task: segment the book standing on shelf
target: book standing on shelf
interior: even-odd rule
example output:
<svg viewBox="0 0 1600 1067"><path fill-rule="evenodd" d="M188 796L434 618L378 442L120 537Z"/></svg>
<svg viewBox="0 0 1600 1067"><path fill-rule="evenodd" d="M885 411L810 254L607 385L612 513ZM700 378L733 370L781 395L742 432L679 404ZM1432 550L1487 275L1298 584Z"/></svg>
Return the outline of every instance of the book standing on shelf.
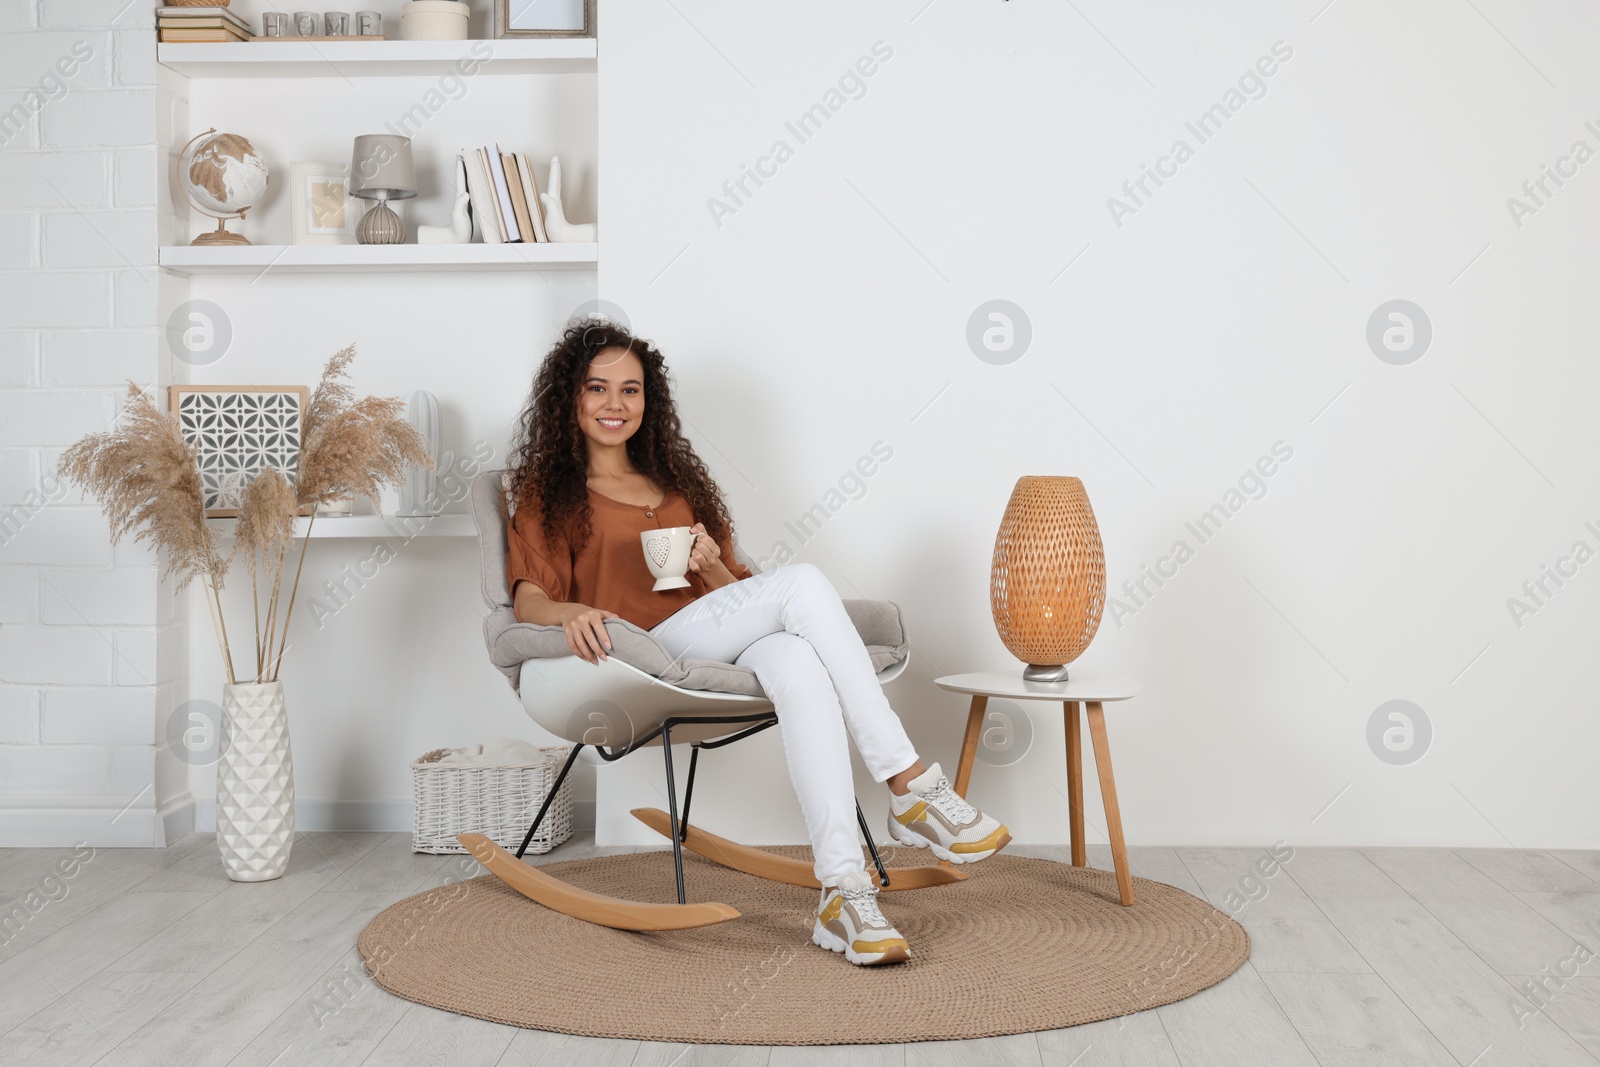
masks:
<svg viewBox="0 0 1600 1067"><path fill-rule="evenodd" d="M524 238L518 226L509 186L498 145L486 147L491 172L493 176L499 211L508 242L522 242Z"/></svg>
<svg viewBox="0 0 1600 1067"><path fill-rule="evenodd" d="M483 243L548 243L550 239L545 226L534 168L526 152L501 153L497 144L459 150L458 154L465 168L470 209Z"/></svg>
<svg viewBox="0 0 1600 1067"><path fill-rule="evenodd" d="M502 241L508 243L514 242L517 238L511 232L502 209L495 179L495 172L490 160L488 146L482 146L477 151L481 166L486 177L485 192L485 213L494 220Z"/></svg>
<svg viewBox="0 0 1600 1067"><path fill-rule="evenodd" d="M538 190L532 166L525 153L517 152L515 156L523 185L525 196L530 206L531 221L536 241L541 242L549 242L544 224Z"/></svg>
<svg viewBox="0 0 1600 1067"><path fill-rule="evenodd" d="M462 149L459 154L466 167L470 207L484 243L491 244L504 243L504 235L496 226L493 212L489 205L489 179L484 162L477 150Z"/></svg>
<svg viewBox="0 0 1600 1067"><path fill-rule="evenodd" d="M519 232L524 235L524 241L532 240L534 233L524 186L519 172L517 158L511 154L501 154L502 167L506 174Z"/></svg>

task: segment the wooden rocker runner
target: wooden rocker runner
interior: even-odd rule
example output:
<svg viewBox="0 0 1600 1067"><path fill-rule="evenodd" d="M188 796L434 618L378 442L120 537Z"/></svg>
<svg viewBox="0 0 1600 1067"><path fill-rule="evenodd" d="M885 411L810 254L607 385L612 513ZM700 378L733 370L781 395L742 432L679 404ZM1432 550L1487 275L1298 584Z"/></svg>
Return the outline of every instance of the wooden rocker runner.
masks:
<svg viewBox="0 0 1600 1067"><path fill-rule="evenodd" d="M737 909L720 902L687 903L682 856L684 849L734 870L796 886L821 888L809 864L743 845L690 825L687 821L700 749L718 748L753 735L777 723L777 715L751 668L708 660L674 659L651 633L619 617L604 621L613 645L607 658L592 664L571 653L562 627L517 622L505 568L507 516L501 491L503 471L489 469L472 479L471 501L483 565L483 591L490 610L483 627L490 658L521 698L525 712L540 726L574 746L515 854L477 832L457 835L462 845L497 878L532 901L587 922L632 931L700 928L739 917ZM607 764L654 744L663 751L668 809L636 808L631 814L673 842L677 904L645 903L595 893L569 884L521 861L561 785L579 756ZM892 601L844 600L883 685L899 676L909 664L909 649L899 608ZM885 868L858 802L856 815L884 891L952 884L966 879L965 873L940 866ZM678 812L671 744L692 745L681 817ZM760 568L734 543L735 556L756 574Z"/></svg>

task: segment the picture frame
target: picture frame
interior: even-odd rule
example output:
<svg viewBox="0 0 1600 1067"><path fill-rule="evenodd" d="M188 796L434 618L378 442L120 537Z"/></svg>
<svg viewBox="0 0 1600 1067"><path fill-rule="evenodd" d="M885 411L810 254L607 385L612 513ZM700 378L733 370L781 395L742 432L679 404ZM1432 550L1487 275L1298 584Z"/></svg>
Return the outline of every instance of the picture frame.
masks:
<svg viewBox="0 0 1600 1067"><path fill-rule="evenodd" d="M292 486L297 479L301 434L311 391L307 385L213 385L175 384L168 386L170 410L178 420L185 441L195 446L202 482L203 511L206 517L238 517L244 488L266 465L276 468ZM297 508L297 515L311 515L312 507Z"/></svg>
<svg viewBox="0 0 1600 1067"><path fill-rule="evenodd" d="M596 36L593 11L594 0L494 0L494 37L499 38L571 38Z"/></svg>
<svg viewBox="0 0 1600 1067"><path fill-rule="evenodd" d="M363 203L349 194L349 159L341 162L299 161L291 163L290 195L292 208L293 244L334 245L357 244L356 228L363 211Z"/></svg>

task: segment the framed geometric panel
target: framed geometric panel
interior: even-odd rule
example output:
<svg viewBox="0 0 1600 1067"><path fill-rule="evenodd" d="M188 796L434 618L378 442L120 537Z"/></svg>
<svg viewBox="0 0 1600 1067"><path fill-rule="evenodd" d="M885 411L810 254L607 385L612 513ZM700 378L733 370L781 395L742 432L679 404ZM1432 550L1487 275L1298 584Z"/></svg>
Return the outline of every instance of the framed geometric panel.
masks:
<svg viewBox="0 0 1600 1067"><path fill-rule="evenodd" d="M275 467L292 486L296 483L304 413L309 402L309 388L304 385L257 386L251 385L169 385L170 406L179 421L183 439L197 447L205 516L210 517L238 517L244 488L266 467ZM297 514L309 515L312 509L308 506L298 509Z"/></svg>

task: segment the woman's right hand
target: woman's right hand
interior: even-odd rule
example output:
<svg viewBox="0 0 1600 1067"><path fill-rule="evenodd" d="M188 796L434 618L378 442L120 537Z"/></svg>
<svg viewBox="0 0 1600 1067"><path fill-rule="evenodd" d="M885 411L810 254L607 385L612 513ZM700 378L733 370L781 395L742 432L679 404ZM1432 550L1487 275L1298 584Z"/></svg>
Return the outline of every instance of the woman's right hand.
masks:
<svg viewBox="0 0 1600 1067"><path fill-rule="evenodd" d="M561 622L569 647L578 656L589 662L597 664L599 659L606 659L611 643L603 620L620 617L617 613L580 604L572 604L563 614Z"/></svg>

